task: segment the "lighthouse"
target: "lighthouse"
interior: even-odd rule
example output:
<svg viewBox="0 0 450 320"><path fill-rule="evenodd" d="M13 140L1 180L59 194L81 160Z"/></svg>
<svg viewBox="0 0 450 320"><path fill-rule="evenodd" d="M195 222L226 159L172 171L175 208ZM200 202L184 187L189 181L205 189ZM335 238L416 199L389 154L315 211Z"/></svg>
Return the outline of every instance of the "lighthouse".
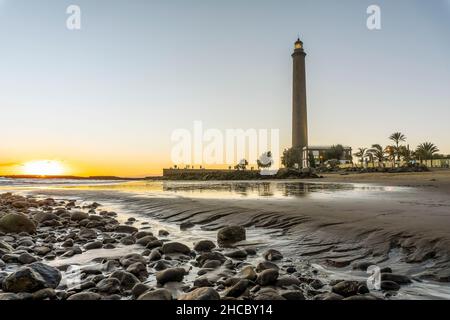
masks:
<svg viewBox="0 0 450 320"><path fill-rule="evenodd" d="M293 61L293 89L292 96L293 100L292 115L292 148L298 148L303 151L304 148L308 146L307 110L306 87L306 73L305 62L306 54L303 47L303 42L298 38L294 46L294 51L292 55ZM306 159L299 159L299 164L303 164Z"/></svg>

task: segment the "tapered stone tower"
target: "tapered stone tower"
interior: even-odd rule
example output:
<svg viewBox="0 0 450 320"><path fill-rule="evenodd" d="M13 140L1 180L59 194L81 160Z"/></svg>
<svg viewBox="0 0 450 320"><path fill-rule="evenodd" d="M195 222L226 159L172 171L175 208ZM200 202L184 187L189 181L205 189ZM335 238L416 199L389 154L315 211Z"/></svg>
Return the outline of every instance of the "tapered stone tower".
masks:
<svg viewBox="0 0 450 320"><path fill-rule="evenodd" d="M307 109L306 88L306 77L305 62L306 54L303 48L303 42L298 39L295 43L294 53L292 54L293 62L293 102L292 125L292 147L300 148L302 149L308 145ZM301 158L299 164L302 165L303 161Z"/></svg>

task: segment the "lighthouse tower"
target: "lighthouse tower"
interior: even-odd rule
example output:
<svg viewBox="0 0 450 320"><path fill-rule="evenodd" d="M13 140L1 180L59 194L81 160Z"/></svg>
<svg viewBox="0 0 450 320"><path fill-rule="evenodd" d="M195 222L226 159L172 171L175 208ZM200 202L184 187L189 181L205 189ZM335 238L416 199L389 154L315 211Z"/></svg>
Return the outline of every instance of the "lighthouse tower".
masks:
<svg viewBox="0 0 450 320"><path fill-rule="evenodd" d="M306 77L305 62L306 54L303 47L303 43L299 38L295 43L294 51L292 55L293 61L293 90L292 97L293 95L292 122L292 147L302 149L308 146L307 110L306 87ZM308 159L300 159L299 164L301 165Z"/></svg>

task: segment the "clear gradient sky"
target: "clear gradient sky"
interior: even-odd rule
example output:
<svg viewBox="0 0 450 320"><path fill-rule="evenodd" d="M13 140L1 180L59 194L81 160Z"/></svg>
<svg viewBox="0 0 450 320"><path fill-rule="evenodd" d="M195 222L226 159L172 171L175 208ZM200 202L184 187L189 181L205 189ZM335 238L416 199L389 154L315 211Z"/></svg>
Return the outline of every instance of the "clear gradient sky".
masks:
<svg viewBox="0 0 450 320"><path fill-rule="evenodd" d="M69 174L139 176L161 173L162 167L170 166L171 134L175 128L192 128L194 120L202 120L207 128L280 128L282 148L290 146L291 132L292 49L298 33L303 40L307 56L309 131L310 144L346 144L355 148L376 143L387 145L390 133L397 131L405 133L412 148L424 141L434 142L443 153L450 154L450 0L392 0L294 1L234 0L135 0L125 1L103 0L0 0L0 174L20 173L21 164L32 160L47 159L62 161ZM382 9L382 31L369 31L366 27L366 7L377 3ZM66 30L66 7L71 4L80 5L82 12L82 31Z"/></svg>

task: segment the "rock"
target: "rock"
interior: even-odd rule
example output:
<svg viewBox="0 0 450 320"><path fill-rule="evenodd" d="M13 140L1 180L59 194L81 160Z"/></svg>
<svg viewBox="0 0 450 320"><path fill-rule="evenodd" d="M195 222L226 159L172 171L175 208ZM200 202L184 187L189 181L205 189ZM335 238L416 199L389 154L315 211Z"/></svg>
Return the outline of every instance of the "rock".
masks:
<svg viewBox="0 0 450 320"><path fill-rule="evenodd" d="M201 265L202 265L208 260L217 260L222 262L223 263L227 260L225 256L221 253L219 252L213 251L211 252L204 252L198 256L197 255L196 261Z"/></svg>
<svg viewBox="0 0 450 320"><path fill-rule="evenodd" d="M146 263L146 261L144 257L139 254L135 253L132 253L125 256L120 259L120 264L124 267L126 268L132 264L136 262L139 262Z"/></svg>
<svg viewBox="0 0 450 320"><path fill-rule="evenodd" d="M153 236L153 233L148 231L139 231L134 235L136 239L140 239L146 236Z"/></svg>
<svg viewBox="0 0 450 320"><path fill-rule="evenodd" d="M241 241L246 240L246 231L244 227L240 226L228 226L219 230L217 236L217 242L222 246L228 246L237 242Z"/></svg>
<svg viewBox="0 0 450 320"><path fill-rule="evenodd" d="M213 269L215 269L221 266L222 264L222 262L218 260L207 260L202 266L202 268Z"/></svg>
<svg viewBox="0 0 450 320"><path fill-rule="evenodd" d="M97 233L94 229L86 228L81 228L79 232L78 236L83 239L96 239L97 237Z"/></svg>
<svg viewBox="0 0 450 320"><path fill-rule="evenodd" d="M279 295L277 291L271 288L263 288L257 292L255 297L254 300L286 300L285 298L280 295Z"/></svg>
<svg viewBox="0 0 450 320"><path fill-rule="evenodd" d="M343 300L344 298L344 297L338 294L332 292L328 292L326 293L322 293L314 296L314 300Z"/></svg>
<svg viewBox="0 0 450 320"><path fill-rule="evenodd" d="M187 230L194 227L195 225L193 223L189 222L184 222L179 225L181 226L179 226L181 231Z"/></svg>
<svg viewBox="0 0 450 320"><path fill-rule="evenodd" d="M61 247L65 248L72 247L74 245L74 241L72 239L68 239L64 241L61 245Z"/></svg>
<svg viewBox="0 0 450 320"><path fill-rule="evenodd" d="M147 246L150 242L157 240L153 235L147 235L145 236L137 239L136 243L143 246Z"/></svg>
<svg viewBox="0 0 450 320"><path fill-rule="evenodd" d="M276 282L279 275L279 271L275 269L267 269L258 274L257 280L256 281L259 285L263 286L267 286L268 285L273 284Z"/></svg>
<svg viewBox="0 0 450 320"><path fill-rule="evenodd" d="M138 283L140 283L139 279L134 275L132 273L121 270L115 270L110 276L110 278L114 278L118 279L120 283L120 287L125 290L130 290Z"/></svg>
<svg viewBox="0 0 450 320"><path fill-rule="evenodd" d="M268 261L274 261L283 259L283 255L278 251L273 249L268 249L263 255L264 259Z"/></svg>
<svg viewBox="0 0 450 320"><path fill-rule="evenodd" d="M99 293L89 292L79 292L81 293L77 293L70 296L67 300L99 300L101 299L101 295L97 294Z"/></svg>
<svg viewBox="0 0 450 320"><path fill-rule="evenodd" d="M46 246L38 246L33 249L36 254L40 256L44 256L51 252L52 250L52 249Z"/></svg>
<svg viewBox="0 0 450 320"><path fill-rule="evenodd" d="M162 247L163 243L163 242L159 240L155 240L150 242L146 245L147 250L148 249L152 249Z"/></svg>
<svg viewBox="0 0 450 320"><path fill-rule="evenodd" d="M157 271L165 270L166 269L170 267L170 265L168 261L164 260L158 260L153 266L153 268Z"/></svg>
<svg viewBox="0 0 450 320"><path fill-rule="evenodd" d="M21 300L21 297L18 295L14 293L0 293L0 301L6 301Z"/></svg>
<svg viewBox="0 0 450 320"><path fill-rule="evenodd" d="M0 241L0 249L4 249L7 252L12 252L14 249L11 245L4 241Z"/></svg>
<svg viewBox="0 0 450 320"><path fill-rule="evenodd" d="M70 217L71 220L74 221L79 221L90 218L89 217L89 214L85 212L81 211L73 211L75 212L71 212Z"/></svg>
<svg viewBox="0 0 450 320"><path fill-rule="evenodd" d="M50 288L46 288L35 292L32 294L32 299L35 300L41 300L52 299L56 298L56 293L54 289Z"/></svg>
<svg viewBox="0 0 450 320"><path fill-rule="evenodd" d="M140 296L147 291L151 289L150 288L148 285L141 283L137 283L132 289L131 291L133 298L137 299Z"/></svg>
<svg viewBox="0 0 450 320"><path fill-rule="evenodd" d="M275 285L279 287L285 287L294 286L292 285L298 286L302 283L300 281L297 277L290 275L284 275L286 276L279 277L276 282Z"/></svg>
<svg viewBox="0 0 450 320"><path fill-rule="evenodd" d="M201 276L201 277L196 278L193 283L194 287L199 287L197 288L204 287L211 287L215 285L205 276Z"/></svg>
<svg viewBox="0 0 450 320"><path fill-rule="evenodd" d="M122 233L131 234L138 232L138 229L134 227L126 225L119 225L115 227L114 231L118 233Z"/></svg>
<svg viewBox="0 0 450 320"><path fill-rule="evenodd" d="M29 267L41 275L41 277L45 280L46 286L46 287L55 289L56 288L57 288L62 278L61 273L59 270L53 267L40 262L35 262L31 264L30 263Z"/></svg>
<svg viewBox="0 0 450 320"><path fill-rule="evenodd" d="M359 290L360 284L360 282L356 281L350 281L346 280L338 283L332 287L332 292L340 295L344 297L349 297L355 295L357 295Z"/></svg>
<svg viewBox="0 0 450 320"><path fill-rule="evenodd" d="M322 281L318 279L314 279L314 280L309 283L309 284L313 289L318 290L322 288L323 286L324 288L324 283Z"/></svg>
<svg viewBox="0 0 450 320"><path fill-rule="evenodd" d="M249 280L245 279L241 279L233 286L227 290L225 291L224 296L227 297L233 297L237 298L241 296L241 295L245 293L249 285Z"/></svg>
<svg viewBox="0 0 450 320"><path fill-rule="evenodd" d="M181 268L169 268L162 271L156 273L156 278L157 282L163 285L168 282L181 282L183 279L186 272L185 269Z"/></svg>
<svg viewBox="0 0 450 320"><path fill-rule="evenodd" d="M400 289L400 285L397 283L393 281L385 280L387 281L381 281L380 285L382 290L391 291L398 291Z"/></svg>
<svg viewBox="0 0 450 320"><path fill-rule="evenodd" d="M164 237L168 236L169 234L170 233L166 230L159 230L158 235Z"/></svg>
<svg viewBox="0 0 450 320"><path fill-rule="evenodd" d="M181 243L177 242L167 242L169 243L164 243L161 249L161 250L163 253L164 254L179 253L189 255L191 252L190 248L187 246Z"/></svg>
<svg viewBox="0 0 450 320"><path fill-rule="evenodd" d="M242 268L242 270L240 272L240 277L247 280L254 281L257 279L257 275L253 267L254 266L249 265Z"/></svg>
<svg viewBox="0 0 450 320"><path fill-rule="evenodd" d="M21 253L23 254L19 255L18 260L21 264L29 264L37 261L37 258L36 258L30 254L26 252L27 253Z"/></svg>
<svg viewBox="0 0 450 320"><path fill-rule="evenodd" d="M36 227L34 223L30 219L25 216L21 214L15 214L9 213L0 218L0 231L7 233L16 233L25 232L29 234L34 234L36 231Z"/></svg>
<svg viewBox="0 0 450 320"><path fill-rule="evenodd" d="M370 294L359 294L361 295L356 295L345 298L342 300L355 300L359 301L364 300L379 300L376 297Z"/></svg>
<svg viewBox="0 0 450 320"><path fill-rule="evenodd" d="M136 243L136 239L132 236L130 235L125 237L120 240L120 243L124 245L132 245Z"/></svg>
<svg viewBox="0 0 450 320"><path fill-rule="evenodd" d="M148 273L147 268L145 264L141 262L137 262L131 265L127 268L127 272L129 272L133 274L138 278L143 281L148 277Z"/></svg>
<svg viewBox="0 0 450 320"><path fill-rule="evenodd" d="M23 267L7 276L4 280L2 285L3 291L8 292L18 293L23 292L29 292L31 293L37 291L46 287L46 283L42 276L38 273L32 269L28 267Z"/></svg>
<svg viewBox="0 0 450 320"><path fill-rule="evenodd" d="M162 257L162 256L159 250L157 249L153 249L150 253L149 257L149 261L156 261L161 259Z"/></svg>
<svg viewBox="0 0 450 320"><path fill-rule="evenodd" d="M216 247L216 246L213 241L207 240L200 240L194 244L194 250L200 252L206 251L210 251Z"/></svg>
<svg viewBox="0 0 450 320"><path fill-rule="evenodd" d="M412 282L410 278L407 276L397 274L389 273L382 273L381 276L381 280L384 281L391 281L395 282L400 285L409 284Z"/></svg>
<svg viewBox="0 0 450 320"><path fill-rule="evenodd" d="M204 287L202 288L198 288L192 291L182 295L179 298L179 300L220 300L220 296L217 292L217 291L212 288L208 287Z"/></svg>
<svg viewBox="0 0 450 320"><path fill-rule="evenodd" d="M90 250L102 248L103 247L103 243L100 241L94 241L89 243L88 243L83 247L87 250Z"/></svg>
<svg viewBox="0 0 450 320"><path fill-rule="evenodd" d="M172 300L172 295L170 291L166 289L158 289L151 291L147 291L140 295L137 300Z"/></svg>
<svg viewBox="0 0 450 320"><path fill-rule="evenodd" d="M238 250L229 251L223 254L226 256L235 259L243 259L247 258L247 252L245 250L237 249Z"/></svg>
<svg viewBox="0 0 450 320"><path fill-rule="evenodd" d="M279 270L279 267L275 264L271 262L267 261L262 262L258 263L257 268L256 266L256 271L259 272L260 272L264 270L272 269Z"/></svg>
<svg viewBox="0 0 450 320"><path fill-rule="evenodd" d="M305 298L302 292L298 290L290 290L282 293L281 296L287 300L305 300Z"/></svg>
<svg viewBox="0 0 450 320"><path fill-rule="evenodd" d="M34 215L34 220L35 220L40 223L42 223L46 221L53 220L58 220L60 219L59 216L55 215L54 213L46 212L39 212L38 214Z"/></svg>
<svg viewBox="0 0 450 320"><path fill-rule="evenodd" d="M360 262L356 262L352 264L352 269L355 270L367 271L367 270L370 266L374 265L374 263L366 261L362 261Z"/></svg>
<svg viewBox="0 0 450 320"><path fill-rule="evenodd" d="M97 290L101 293L110 294L112 294L120 292L121 283L120 282L117 278L108 278L101 280L96 286Z"/></svg>

